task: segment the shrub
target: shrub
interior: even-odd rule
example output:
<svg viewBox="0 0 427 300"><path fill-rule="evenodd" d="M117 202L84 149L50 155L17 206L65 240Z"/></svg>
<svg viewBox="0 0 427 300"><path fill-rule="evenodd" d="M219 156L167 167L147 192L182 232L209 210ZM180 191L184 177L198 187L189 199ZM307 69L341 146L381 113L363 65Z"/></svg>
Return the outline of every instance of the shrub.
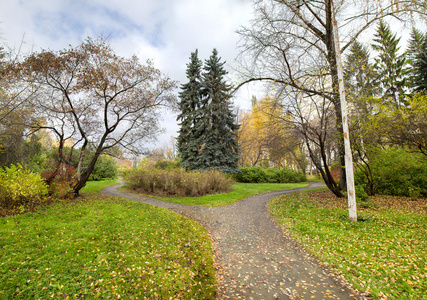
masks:
<svg viewBox="0 0 427 300"><path fill-rule="evenodd" d="M365 201L369 199L369 197L362 185L356 185L355 188L356 196L357 200L361 201Z"/></svg>
<svg viewBox="0 0 427 300"><path fill-rule="evenodd" d="M130 170L123 174L124 179L131 189L137 190L146 193L167 196L188 196L193 197L222 192L230 190L233 180L227 177L223 174L217 171L198 172L194 171L193 172L176 169L164 170L153 168L142 168L138 169Z"/></svg>
<svg viewBox="0 0 427 300"><path fill-rule="evenodd" d="M416 198L422 196L427 196L427 160L424 155L416 153L409 153L401 149L396 149L393 148L385 150L380 150L370 159L370 165L373 175L373 188L375 193L386 195L405 196ZM359 169L356 176L358 183L366 185L367 181L365 176Z"/></svg>
<svg viewBox="0 0 427 300"><path fill-rule="evenodd" d="M42 154L37 154L30 158L29 163L28 161L28 166L32 171L37 173L41 173L47 170L48 169L47 165L48 157L46 153L40 153Z"/></svg>
<svg viewBox="0 0 427 300"><path fill-rule="evenodd" d="M357 205L362 208L370 208L375 207L376 203L372 201L371 201L369 196L362 185L356 185L355 187L356 199Z"/></svg>
<svg viewBox="0 0 427 300"><path fill-rule="evenodd" d="M48 187L40 175L32 172L22 165L18 164L19 165L12 165L8 168L0 169L0 206L7 208L33 206L40 203L48 193Z"/></svg>
<svg viewBox="0 0 427 300"><path fill-rule="evenodd" d="M65 164L61 164L58 168L44 173L43 172L42 177L46 180L51 179L47 182L49 187L49 193L52 197L62 199L72 198L74 195L73 187L77 182L75 171L74 167Z"/></svg>
<svg viewBox="0 0 427 300"><path fill-rule="evenodd" d="M154 167L160 169L166 170L167 169L173 169L180 168L181 162L178 160L171 161L161 160L157 160L153 166Z"/></svg>
<svg viewBox="0 0 427 300"><path fill-rule="evenodd" d="M89 180L113 179L117 178L117 169L118 171L117 165L115 159L107 155L100 155L98 158L93 170L90 176Z"/></svg>
<svg viewBox="0 0 427 300"><path fill-rule="evenodd" d="M278 168L247 167L246 167L241 167L240 169L241 173L233 174L232 177L239 182L248 183L288 183L305 182L306 178L304 174L287 168L278 169Z"/></svg>

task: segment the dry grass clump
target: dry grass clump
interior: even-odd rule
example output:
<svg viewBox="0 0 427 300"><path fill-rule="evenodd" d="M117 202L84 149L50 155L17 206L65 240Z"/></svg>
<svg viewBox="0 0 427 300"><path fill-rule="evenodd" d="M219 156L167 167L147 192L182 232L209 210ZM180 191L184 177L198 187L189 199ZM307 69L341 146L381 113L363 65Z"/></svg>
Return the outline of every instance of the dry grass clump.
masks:
<svg viewBox="0 0 427 300"><path fill-rule="evenodd" d="M125 181L131 189L140 192L160 196L196 197L205 195L230 191L233 180L227 177L222 173L214 170L203 172L192 171L192 172L181 170L183 169L162 170L154 168L145 169L141 168L127 172L124 176Z"/></svg>

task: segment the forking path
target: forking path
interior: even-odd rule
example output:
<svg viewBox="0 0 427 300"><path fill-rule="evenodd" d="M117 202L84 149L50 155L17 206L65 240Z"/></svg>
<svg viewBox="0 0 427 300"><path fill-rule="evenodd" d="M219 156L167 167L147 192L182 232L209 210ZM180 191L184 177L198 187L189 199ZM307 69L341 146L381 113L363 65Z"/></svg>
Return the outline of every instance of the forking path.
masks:
<svg viewBox="0 0 427 300"><path fill-rule="evenodd" d="M309 255L273 221L267 206L270 199L279 195L321 187L323 183L311 182L307 187L269 193L249 197L227 206L213 207L190 206L164 201L125 191L119 189L123 184L118 185L107 188L103 192L113 196L117 196L152 205L169 209L197 221L208 230L212 239L215 256L218 286L217 299L364 299L348 287L341 279L325 268Z"/></svg>

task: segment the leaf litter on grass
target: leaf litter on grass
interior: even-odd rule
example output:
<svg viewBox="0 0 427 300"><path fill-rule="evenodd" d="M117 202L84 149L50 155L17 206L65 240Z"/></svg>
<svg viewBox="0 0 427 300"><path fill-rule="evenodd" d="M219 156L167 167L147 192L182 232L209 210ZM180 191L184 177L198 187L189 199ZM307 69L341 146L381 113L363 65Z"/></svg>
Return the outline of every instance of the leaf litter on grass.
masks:
<svg viewBox="0 0 427 300"><path fill-rule="evenodd" d="M116 198L112 199L99 198L86 202L67 204L58 204L39 213L28 214L0 219L0 298L58 298L63 297L78 298L82 297L119 298L186 298L193 295L203 298L214 298L215 284L211 247L205 231L200 225L170 211Z"/></svg>
<svg viewBox="0 0 427 300"><path fill-rule="evenodd" d="M427 297L427 242L425 233L427 229L427 215L425 210L427 199L414 199L397 197L371 197L376 204L373 208L359 209L359 216L364 222L353 223L348 220L348 213L346 209L346 199L339 199L335 197L328 191L317 191L307 193L282 196L273 200L270 206L271 211L280 223L313 254L328 265L334 267L343 275L359 290L376 299L398 298L403 299L422 299Z"/></svg>

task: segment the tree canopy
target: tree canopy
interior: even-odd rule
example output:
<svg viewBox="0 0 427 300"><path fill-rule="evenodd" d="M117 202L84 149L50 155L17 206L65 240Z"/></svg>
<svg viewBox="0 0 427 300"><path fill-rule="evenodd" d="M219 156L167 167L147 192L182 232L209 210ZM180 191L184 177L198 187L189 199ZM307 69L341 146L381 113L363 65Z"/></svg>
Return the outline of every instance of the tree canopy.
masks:
<svg viewBox="0 0 427 300"><path fill-rule="evenodd" d="M125 58L116 55L110 46L102 39L88 39L78 46L59 51L50 51L44 50L32 54L15 68L16 75L23 81L37 89L38 93L32 97L28 104L33 107L38 118L29 125L34 132L44 129L55 135L58 143L59 163L65 163L62 150L66 142L72 145L71 147L79 151L79 162L77 170L77 181L73 188L76 195L89 177L99 156L108 149L118 146L127 151L140 153L144 142L152 138L159 130L158 122L159 109L175 103L175 97L172 92L176 86L176 83L156 69L151 61L141 64L136 56ZM93 149L94 155L86 169L82 169L81 164L88 148Z"/></svg>

